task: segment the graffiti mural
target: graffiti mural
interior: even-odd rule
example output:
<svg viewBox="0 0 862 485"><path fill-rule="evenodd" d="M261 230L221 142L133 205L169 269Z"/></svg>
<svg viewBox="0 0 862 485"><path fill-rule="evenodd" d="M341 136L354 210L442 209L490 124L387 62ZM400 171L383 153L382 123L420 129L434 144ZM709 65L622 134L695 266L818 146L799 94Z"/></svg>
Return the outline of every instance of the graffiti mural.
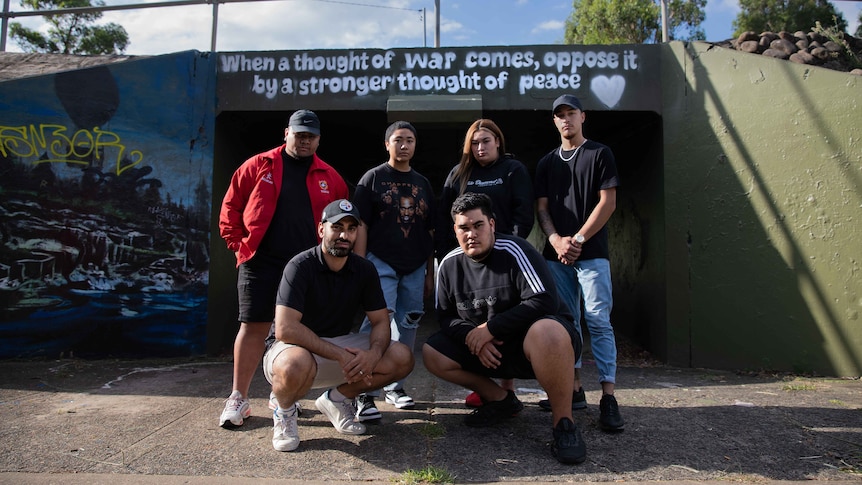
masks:
<svg viewBox="0 0 862 485"><path fill-rule="evenodd" d="M190 52L62 73L26 80L0 83L0 357L80 355L187 355L205 352L206 302L208 280L212 166L211 146L213 115L207 105L215 84L207 62L199 53Z"/></svg>

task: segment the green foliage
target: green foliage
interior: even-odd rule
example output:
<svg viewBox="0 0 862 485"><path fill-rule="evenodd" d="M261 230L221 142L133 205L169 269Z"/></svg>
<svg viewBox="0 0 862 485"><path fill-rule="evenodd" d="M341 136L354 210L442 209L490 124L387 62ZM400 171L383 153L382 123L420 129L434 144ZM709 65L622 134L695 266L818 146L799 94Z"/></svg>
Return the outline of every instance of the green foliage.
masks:
<svg viewBox="0 0 862 485"><path fill-rule="evenodd" d="M828 26L835 26L838 30L843 31L847 28L847 22L828 0L740 0L741 11L733 22L734 36L738 36L742 33L748 31L759 33L766 31L777 32L783 31L790 32L802 31L807 32L818 22Z"/></svg>
<svg viewBox="0 0 862 485"><path fill-rule="evenodd" d="M47 34L23 26L17 22L10 23L10 37L26 52L33 52L94 55L123 53L129 43L128 34L122 26L112 23L101 25L93 24L103 16L101 12L81 13L43 16L49 25ZM37 11L88 7L105 5L103 0L40 0L21 0L21 5Z"/></svg>
<svg viewBox="0 0 862 485"><path fill-rule="evenodd" d="M568 44L636 44L661 42L661 12L660 3L656 0L574 0L572 12L566 23L564 42ZM702 40L706 37L700 25L705 18L704 8L707 0L669 0L667 4L667 20L670 40Z"/></svg>
<svg viewBox="0 0 862 485"><path fill-rule="evenodd" d="M858 38L862 38L862 10L860 10L858 18L858 25L854 35Z"/></svg>
<svg viewBox="0 0 862 485"><path fill-rule="evenodd" d="M843 47L843 51L839 55L853 68L862 68L862 59L859 58L844 39L844 32L840 30L834 25L824 28L820 22L818 21L812 31L819 34ZM837 57L839 53L833 54Z"/></svg>
<svg viewBox="0 0 862 485"><path fill-rule="evenodd" d="M433 484L453 484L455 478L452 474L442 469L432 466L428 466L420 470L409 469L402 474L401 478L394 480L397 483L409 485L424 484L424 483Z"/></svg>

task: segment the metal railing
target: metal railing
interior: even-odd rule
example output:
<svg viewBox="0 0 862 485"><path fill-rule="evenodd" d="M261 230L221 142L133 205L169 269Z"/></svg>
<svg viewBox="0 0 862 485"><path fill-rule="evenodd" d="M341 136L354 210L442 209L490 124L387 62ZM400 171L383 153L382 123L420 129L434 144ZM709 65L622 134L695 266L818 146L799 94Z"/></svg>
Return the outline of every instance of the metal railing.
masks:
<svg viewBox="0 0 862 485"><path fill-rule="evenodd" d="M0 15L2 22L0 26L0 51L5 53L9 18L72 14L80 14L98 12L182 6L209 4L213 5L211 43L210 48L212 52L216 52L216 46L218 22L218 8L219 4L250 2L277 1L278 0L170 0L161 2L130 4L125 5L80 7L48 10L30 11L10 11L10 0L3 0L3 9ZM440 41L440 14L439 0L435 0L436 21L435 36L435 47L439 47ZM425 8L416 10L423 14L423 30L425 23Z"/></svg>

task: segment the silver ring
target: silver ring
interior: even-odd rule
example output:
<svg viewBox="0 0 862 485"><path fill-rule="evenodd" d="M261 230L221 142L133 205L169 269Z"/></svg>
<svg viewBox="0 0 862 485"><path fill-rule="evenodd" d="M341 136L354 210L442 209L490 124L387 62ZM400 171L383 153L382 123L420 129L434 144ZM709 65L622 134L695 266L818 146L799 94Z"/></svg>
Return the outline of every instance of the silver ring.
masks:
<svg viewBox="0 0 862 485"><path fill-rule="evenodd" d="M359 374L362 375L364 375L364 372L361 370L359 370Z"/></svg>

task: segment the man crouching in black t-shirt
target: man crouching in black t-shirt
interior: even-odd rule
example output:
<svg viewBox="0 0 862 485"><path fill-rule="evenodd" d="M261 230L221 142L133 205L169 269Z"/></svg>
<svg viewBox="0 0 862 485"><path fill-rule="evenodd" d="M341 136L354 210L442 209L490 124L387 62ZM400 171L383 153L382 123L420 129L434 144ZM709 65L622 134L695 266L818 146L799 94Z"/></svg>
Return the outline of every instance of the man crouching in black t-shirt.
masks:
<svg viewBox="0 0 862 485"><path fill-rule="evenodd" d="M513 393L502 388L491 378L516 378L537 379L547 393L552 404L553 426L552 454L562 463L580 463L586 460L586 446L572 418L573 365L580 350L580 342L572 322L572 315L558 297L551 275L543 258L527 241L514 236L496 235L491 199L487 195L467 192L454 201L451 211L459 247L448 253L439 263L437 278L437 312L441 330L430 337L423 348L424 363L430 372L445 380L465 387L479 394L484 404L465 417L465 424L474 427L492 426L519 413L524 406Z"/></svg>
<svg viewBox="0 0 862 485"><path fill-rule="evenodd" d="M379 389L410 374L414 364L412 350L397 341L391 341L389 315L377 271L372 263L352 253L360 222L359 210L350 202L343 199L327 204L318 227L321 244L303 252L291 259L285 267L276 300L274 341L263 357L263 368L277 402L273 416L274 424L273 447L279 451L293 451L299 446L296 401L313 388L327 388L316 401L316 406L331 422L337 431L344 434L359 435L366 431L365 425L355 421L355 397L360 393ZM364 310L372 326L371 333L350 334L355 313L358 308Z"/></svg>

